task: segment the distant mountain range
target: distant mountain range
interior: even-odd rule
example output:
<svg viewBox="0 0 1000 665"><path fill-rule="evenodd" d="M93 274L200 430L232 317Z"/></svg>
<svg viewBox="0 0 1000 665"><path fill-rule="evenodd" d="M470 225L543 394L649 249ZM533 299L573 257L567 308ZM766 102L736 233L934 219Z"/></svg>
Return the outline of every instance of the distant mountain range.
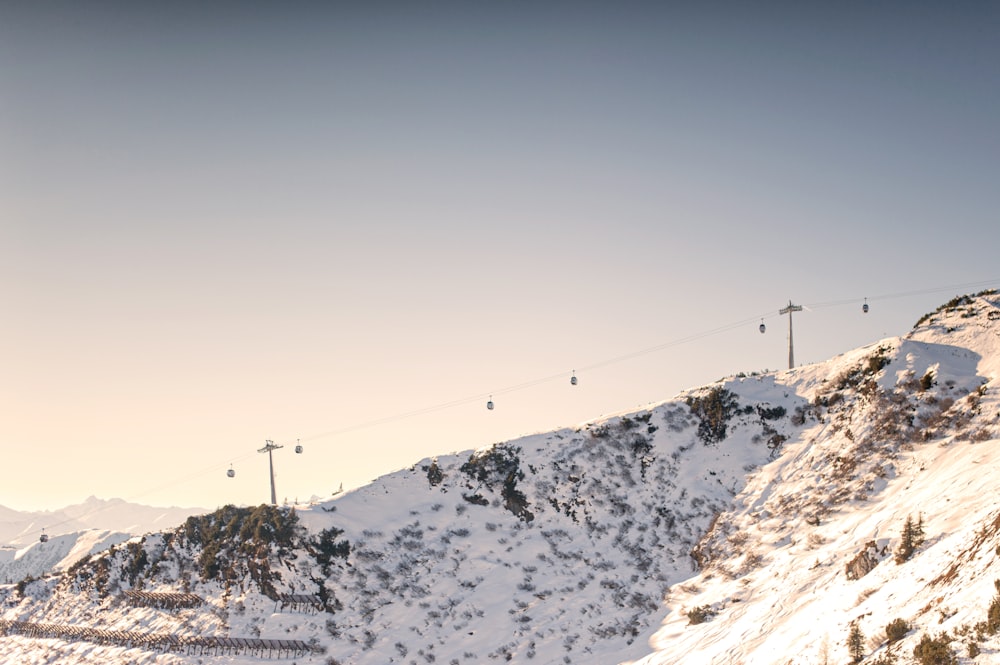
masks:
<svg viewBox="0 0 1000 665"><path fill-rule="evenodd" d="M209 512L201 508L154 507L131 503L118 499L102 499L92 496L82 503L51 511L17 511L0 505L0 545L25 545L38 540L43 530L50 536L67 534L92 529L115 531L138 535L153 531L160 531L177 526L189 516Z"/></svg>
<svg viewBox="0 0 1000 665"><path fill-rule="evenodd" d="M208 512L198 508L161 508L130 503L120 499L101 499L92 496L84 502L53 511L18 511L0 506L0 584L14 582L30 577L39 577L46 573L62 571L84 557L143 534L171 529L181 524L190 516ZM39 542L43 533L47 542Z"/></svg>

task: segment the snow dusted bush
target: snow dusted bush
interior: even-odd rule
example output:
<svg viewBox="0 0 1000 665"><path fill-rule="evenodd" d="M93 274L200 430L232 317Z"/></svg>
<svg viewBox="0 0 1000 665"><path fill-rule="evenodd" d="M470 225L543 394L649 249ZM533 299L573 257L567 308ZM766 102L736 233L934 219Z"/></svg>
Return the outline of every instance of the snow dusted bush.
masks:
<svg viewBox="0 0 1000 665"><path fill-rule="evenodd" d="M534 514L529 510L527 496L517 488L518 482L526 476L520 468L520 448L515 446L497 445L487 451L473 454L459 469L482 486L492 489L500 483L505 508L525 522L534 520ZM463 494L463 498L472 503L483 505L484 499L477 491L470 495ZM468 483L468 489L478 489Z"/></svg>
<svg viewBox="0 0 1000 665"><path fill-rule="evenodd" d="M890 644L898 641L904 638L911 628L908 622L901 618L897 618L888 624L885 629L887 639Z"/></svg>
<svg viewBox="0 0 1000 665"><path fill-rule="evenodd" d="M689 621L689 625L695 625L707 622L713 618L716 613L709 605L702 605L693 608L687 611L686 615Z"/></svg>
<svg viewBox="0 0 1000 665"><path fill-rule="evenodd" d="M432 463L424 468L430 486L438 486L445 478L445 474L441 471L436 458Z"/></svg>
<svg viewBox="0 0 1000 665"><path fill-rule="evenodd" d="M189 517L177 531L189 544L202 547L198 560L202 580L217 579L227 584L234 583L245 574L255 581L262 592L272 598L277 594L274 585L275 576L271 569L269 556L300 545L298 518L294 510L286 510L265 504L253 508L228 505L212 513Z"/></svg>
<svg viewBox="0 0 1000 665"><path fill-rule="evenodd" d="M350 552L350 543L346 540L338 541L336 540L344 531L335 527L331 527L321 531L313 540L311 544L315 549L315 557L318 563L325 567L329 565L334 558L347 558Z"/></svg>
<svg viewBox="0 0 1000 665"><path fill-rule="evenodd" d="M889 362L888 354L891 350L886 346L879 346L873 354L854 367L846 370L832 380L832 391L843 391L851 388L860 390L876 376Z"/></svg>
<svg viewBox="0 0 1000 665"><path fill-rule="evenodd" d="M699 419L698 430L698 437L707 445L716 444L725 439L729 420L737 414L738 404L735 394L721 387L717 386L710 389L701 396L688 396L686 402L691 411Z"/></svg>
<svg viewBox="0 0 1000 665"><path fill-rule="evenodd" d="M957 665L958 661L951 649L950 644L951 640L947 634L943 634L933 638L925 634L917 645L913 651L913 655L919 665Z"/></svg>

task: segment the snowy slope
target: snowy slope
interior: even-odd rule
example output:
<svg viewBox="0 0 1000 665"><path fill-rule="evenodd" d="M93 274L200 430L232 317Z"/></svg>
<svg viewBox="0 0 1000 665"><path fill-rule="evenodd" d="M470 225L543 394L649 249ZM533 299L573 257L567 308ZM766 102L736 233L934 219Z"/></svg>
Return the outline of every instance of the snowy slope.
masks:
<svg viewBox="0 0 1000 665"><path fill-rule="evenodd" d="M10 584L28 577L38 577L53 571L63 571L77 561L85 557L105 550L109 547L125 541L132 537L131 534L103 530L86 531L50 537L46 542L35 542L23 548L0 548L0 579Z"/></svg>
<svg viewBox="0 0 1000 665"><path fill-rule="evenodd" d="M996 297L943 311L904 339L886 341L825 364L788 372L777 378L811 401L831 399L831 384L857 366L858 358L885 349L888 364L873 377L878 389L868 389L864 378L849 410L830 406L775 462L756 473L706 540L718 551L703 571L667 596L667 617L652 641L655 653L638 662L648 665L663 663L849 663L847 640L854 621L864 636L864 662L913 662L913 648L926 636L948 635L954 656L968 656L970 642L979 653L975 663L1000 663L998 640L976 633L996 594L993 580L1000 577L1000 498L993 492L1000 455L1000 403L997 396L1000 354L1000 313ZM923 520L926 541L907 562L895 562L906 517ZM873 541L874 569L857 579L850 579L845 566ZM888 651L886 626L898 618L910 624L911 631ZM692 625L687 612L707 605L715 613L709 621ZM931 373L933 384L924 391L915 381Z"/></svg>
<svg viewBox="0 0 1000 665"><path fill-rule="evenodd" d="M248 637L303 641L316 651L302 661L334 663L802 663L848 663L847 639L853 622L861 630L865 662L887 662L885 625L903 618L912 629L891 647L898 662L911 662L918 641L947 631L953 651L966 663L973 642L977 663L1000 662L1000 642L984 627L1000 573L1000 502L990 491L999 440L1000 298L989 296L954 301L903 338L890 338L816 365L774 374L735 377L632 414L423 462L325 502L288 511L228 508L171 531L131 540L73 566L65 575L0 589L1 620L182 636ZM0 662L259 663L261 653L194 654L15 635L0 638ZM130 604L126 591L196 594L202 604L170 609ZM905 562L893 560L907 516L921 522L925 539ZM280 601L280 593L311 597L320 608Z"/></svg>

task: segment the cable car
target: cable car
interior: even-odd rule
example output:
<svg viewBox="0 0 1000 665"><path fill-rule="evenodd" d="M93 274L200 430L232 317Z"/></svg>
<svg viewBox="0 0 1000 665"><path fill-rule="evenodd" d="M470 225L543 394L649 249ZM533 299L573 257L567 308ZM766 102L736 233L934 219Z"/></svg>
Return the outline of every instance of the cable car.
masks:
<svg viewBox="0 0 1000 665"><path fill-rule="evenodd" d="M868 313L869 311L869 306L867 302L867 298L865 298L865 301L862 308L863 313Z"/></svg>
<svg viewBox="0 0 1000 665"><path fill-rule="evenodd" d="M43 531L39 538L40 543L44 543L48 541L48 536L45 532L44 534L44 528Z"/></svg>
<svg viewBox="0 0 1000 665"><path fill-rule="evenodd" d="M570 381L571 385L575 385L574 386L578 384L578 380L576 376L575 375L575 370L572 375Z"/></svg>
<svg viewBox="0 0 1000 665"><path fill-rule="evenodd" d="M236 476L235 470L231 467L226 473L227 477L232 478Z"/></svg>
<svg viewBox="0 0 1000 665"><path fill-rule="evenodd" d="M303 446L299 445L296 445L295 448L295 453L299 454L303 453Z"/></svg>
<svg viewBox="0 0 1000 665"><path fill-rule="evenodd" d="M494 404L492 400L492 396L490 396L490 398L486 405L488 410L493 410L494 408Z"/></svg>
<svg viewBox="0 0 1000 665"><path fill-rule="evenodd" d="M766 327L762 319L761 324L760 322L759 329L760 333L765 333L766 329Z"/></svg>

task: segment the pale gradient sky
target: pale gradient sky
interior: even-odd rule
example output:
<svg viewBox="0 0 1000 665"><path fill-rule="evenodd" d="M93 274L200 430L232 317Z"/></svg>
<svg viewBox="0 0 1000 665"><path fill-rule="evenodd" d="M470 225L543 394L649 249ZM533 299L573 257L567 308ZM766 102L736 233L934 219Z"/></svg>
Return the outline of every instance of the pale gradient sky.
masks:
<svg viewBox="0 0 1000 665"><path fill-rule="evenodd" d="M0 437L5 455L0 505L22 509L59 507L94 494L158 505L214 506L268 500L264 439L306 446L305 455L277 451L278 499L324 495L430 457L632 409L733 373L785 366L787 324L776 313L790 298L805 305L847 301L796 315L796 360L810 363L909 329L920 316L958 293L950 285L998 286L1000 226L1000 5L992 2L936 3L332 3L5 3L0 9L0 287L3 305ZM667 348L619 362L603 362L663 344ZM518 391L504 389L558 376Z"/></svg>

